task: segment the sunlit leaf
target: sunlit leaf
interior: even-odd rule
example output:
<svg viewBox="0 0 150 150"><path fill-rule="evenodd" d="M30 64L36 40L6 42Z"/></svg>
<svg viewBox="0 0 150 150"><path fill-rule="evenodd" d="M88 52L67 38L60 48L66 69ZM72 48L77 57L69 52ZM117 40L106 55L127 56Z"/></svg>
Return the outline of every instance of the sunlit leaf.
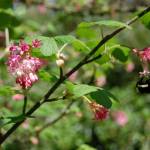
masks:
<svg viewBox="0 0 150 150"><path fill-rule="evenodd" d="M40 48L41 53L45 56L50 56L57 53L58 51L58 47L56 42L54 38L44 37L46 36L40 36L34 35L30 37L26 37L25 40L26 42L31 44L32 40L38 39L39 41L40 39L42 44Z"/></svg>
<svg viewBox="0 0 150 150"><path fill-rule="evenodd" d="M73 41L72 46L73 44L74 49L78 51L89 52L90 50L90 49L85 43L80 40L75 39L77 40Z"/></svg>
<svg viewBox="0 0 150 150"><path fill-rule="evenodd" d="M64 44L68 43L72 43L76 38L74 36L68 35L62 35L60 36L55 36L54 38L56 41L57 42L60 44L64 45Z"/></svg>
<svg viewBox="0 0 150 150"><path fill-rule="evenodd" d="M150 29L150 12L146 14L140 19L141 21L144 25L146 27L149 29Z"/></svg>
<svg viewBox="0 0 150 150"><path fill-rule="evenodd" d="M49 74L47 71L43 70L39 70L39 74L38 72L39 76L39 78L44 81L51 82L52 81L56 81L58 79L54 76Z"/></svg>
<svg viewBox="0 0 150 150"><path fill-rule="evenodd" d="M100 20L102 21L90 22L84 22L80 23L78 27L81 28L87 28L95 26L101 26L116 27L125 27L129 29L131 29L131 27L124 23L118 21L110 20Z"/></svg>
<svg viewBox="0 0 150 150"><path fill-rule="evenodd" d="M4 85L5 86L1 86L0 89L0 95L3 96L8 96L13 94L14 93L14 89L13 91L12 87Z"/></svg>
<svg viewBox="0 0 150 150"><path fill-rule="evenodd" d="M90 93L98 90L98 87L88 85L84 84L78 84L76 85L69 82L67 82L66 86L69 92L74 95L75 98L81 97Z"/></svg>

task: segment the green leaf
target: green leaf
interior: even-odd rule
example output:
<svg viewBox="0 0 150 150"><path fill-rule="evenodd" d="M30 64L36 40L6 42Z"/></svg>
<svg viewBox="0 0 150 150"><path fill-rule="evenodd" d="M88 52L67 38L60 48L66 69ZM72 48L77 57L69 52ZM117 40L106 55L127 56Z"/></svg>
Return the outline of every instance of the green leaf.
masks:
<svg viewBox="0 0 150 150"><path fill-rule="evenodd" d="M15 27L19 25L20 23L18 19L11 13L11 11L4 10L0 10L0 21L1 19L0 24L0 28L2 29L8 27Z"/></svg>
<svg viewBox="0 0 150 150"><path fill-rule="evenodd" d="M40 70L38 74L39 74L40 79L42 79L44 81L51 82L52 81L56 81L58 79L54 76L49 74L48 72L44 70Z"/></svg>
<svg viewBox="0 0 150 150"><path fill-rule="evenodd" d="M91 93L90 94L91 98L95 101L101 105L102 105L107 108L110 108L112 105L111 99L112 97L109 93L102 89L99 89L98 91Z"/></svg>
<svg viewBox="0 0 150 150"><path fill-rule="evenodd" d="M57 53L58 52L58 48L56 43L54 39L54 38L43 37L41 38L42 44L42 45L40 49L43 55L46 56L50 56Z"/></svg>
<svg viewBox="0 0 150 150"><path fill-rule="evenodd" d="M47 56L43 56L42 51L41 53L40 48L34 48L32 51L32 56L38 57L41 58L47 58Z"/></svg>
<svg viewBox="0 0 150 150"><path fill-rule="evenodd" d="M101 56L102 57L95 61L100 64L101 64L101 65L106 63L109 62L110 59L109 54L104 54Z"/></svg>
<svg viewBox="0 0 150 150"><path fill-rule="evenodd" d="M130 49L125 47L120 46L115 48L112 50L112 55L118 60L122 62L126 62L128 59L128 57Z"/></svg>
<svg viewBox="0 0 150 150"><path fill-rule="evenodd" d="M59 36L55 36L54 38L58 44L62 44L63 45L67 43L70 44L72 44L75 49L75 50L80 51L89 51L90 50L88 46L83 42L82 41L77 39L73 36L69 35L63 35Z"/></svg>
<svg viewBox="0 0 150 150"><path fill-rule="evenodd" d="M150 29L150 12L146 14L140 19L141 21L144 25L146 27L149 29Z"/></svg>
<svg viewBox="0 0 150 150"><path fill-rule="evenodd" d="M39 30L39 29L41 26L37 21L28 19L25 23L25 25L30 27L32 29L36 31Z"/></svg>
<svg viewBox="0 0 150 150"><path fill-rule="evenodd" d="M55 36L54 38L56 41L57 42L60 44L64 45L64 44L68 43L68 44L73 42L76 38L74 36L68 35L63 35L59 36Z"/></svg>
<svg viewBox="0 0 150 150"><path fill-rule="evenodd" d="M26 117L25 115L20 115L16 116L11 116L6 118L10 119L11 120L7 123L16 123L24 120Z"/></svg>
<svg viewBox="0 0 150 150"><path fill-rule="evenodd" d="M73 93L74 98L76 98L81 97L90 93L98 90L98 87L88 85L84 84L79 84L75 85L70 82L67 82L66 86L68 90L72 95Z"/></svg>
<svg viewBox="0 0 150 150"><path fill-rule="evenodd" d="M72 42L72 44L75 50L79 51L88 52L90 51L90 49L85 43L81 41L76 39L76 40Z"/></svg>
<svg viewBox="0 0 150 150"><path fill-rule="evenodd" d="M99 37L97 30L90 28L80 28L78 27L76 31L77 36L83 39L88 39L92 40L96 38L100 38Z"/></svg>
<svg viewBox="0 0 150 150"><path fill-rule="evenodd" d="M82 144L77 150L96 150L96 149L86 144Z"/></svg>
<svg viewBox="0 0 150 150"><path fill-rule="evenodd" d="M102 21L90 22L83 22L78 25L79 28L87 28L95 26L101 26L116 27L125 27L129 29L131 29L131 27L124 23L118 21L110 20L100 20Z"/></svg>
<svg viewBox="0 0 150 150"><path fill-rule="evenodd" d="M0 119L0 127L2 127L9 124L14 123L20 122L24 120L26 117L26 116L21 114L21 115L16 116L2 117Z"/></svg>
<svg viewBox="0 0 150 150"><path fill-rule="evenodd" d="M30 37L26 37L25 40L27 43L31 43L32 41L32 40L36 39L41 40L42 45L41 45L40 49L41 53L45 56L50 56L57 53L58 51L58 47L56 42L54 38L51 38L43 36L34 35Z"/></svg>
<svg viewBox="0 0 150 150"><path fill-rule="evenodd" d="M13 0L0 0L0 8L6 9L11 8L12 8L13 4Z"/></svg>
<svg viewBox="0 0 150 150"><path fill-rule="evenodd" d="M0 96L8 96L13 94L14 93L14 89L13 91L12 87L8 86L4 86L0 87Z"/></svg>

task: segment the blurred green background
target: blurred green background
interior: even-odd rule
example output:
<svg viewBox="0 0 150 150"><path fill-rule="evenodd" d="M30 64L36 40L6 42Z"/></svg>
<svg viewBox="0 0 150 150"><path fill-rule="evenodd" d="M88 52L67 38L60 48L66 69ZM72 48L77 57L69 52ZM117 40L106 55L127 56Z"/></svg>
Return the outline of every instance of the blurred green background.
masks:
<svg viewBox="0 0 150 150"><path fill-rule="evenodd" d="M141 63L130 51L127 60L122 62L111 56L108 61L106 60L89 64L81 69L70 78L71 81L78 83L90 83L107 89L115 95L119 99L119 103L114 102L108 119L103 121L96 121L92 119L93 115L87 104L80 99L76 100L65 116L60 120L54 124L48 126L38 133L38 129L43 127L46 123L56 118L67 105L69 101L48 103L40 108L34 115L36 118L27 119L13 135L7 140L3 146L3 150L150 150L150 98L149 94L140 94L136 89L136 84L138 80L139 71L142 71ZM0 0L0 113L0 117L18 115L21 113L23 102L20 97L16 99L15 94L21 94L21 90L15 83L15 79L8 73L6 63L7 57L4 53L6 45L6 30L9 31L10 40L17 40L34 34L48 36L64 35L69 34L75 36L87 44L88 48L93 48L101 38L101 31L99 27L84 29L78 28L78 24L84 21L98 21L104 19L118 20L124 22L132 18L135 14L149 5L149 0L12 0ZM142 49L149 46L150 42L150 35L149 26L144 26L140 20L133 25L131 30L125 30L113 38L106 47L111 45L118 44L122 45L130 49L135 48ZM59 72L53 57L48 57L48 65L39 73L40 79L31 89L29 94L28 107L30 107L43 96L54 82ZM67 71L77 63L87 52L80 49L77 43L72 46L68 45L63 52L67 57L64 70ZM104 36L115 29L103 27L103 32ZM64 89L64 85L62 85L55 95L61 95ZM5 132L11 125L8 125L1 129L1 133ZM4 121L1 118L0 123Z"/></svg>

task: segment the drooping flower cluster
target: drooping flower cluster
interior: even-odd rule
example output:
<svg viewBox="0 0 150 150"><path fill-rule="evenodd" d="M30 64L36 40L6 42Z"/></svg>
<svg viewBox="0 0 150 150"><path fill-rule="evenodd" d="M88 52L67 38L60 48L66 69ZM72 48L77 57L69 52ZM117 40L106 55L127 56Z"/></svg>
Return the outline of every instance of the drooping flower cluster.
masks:
<svg viewBox="0 0 150 150"><path fill-rule="evenodd" d="M99 104L98 104L95 102L90 102L89 104L91 109L94 113L94 119L97 120L103 120L107 118L108 116L109 110L103 106Z"/></svg>
<svg viewBox="0 0 150 150"><path fill-rule="evenodd" d="M148 48L145 48L141 51L140 51L137 49L133 49L133 52L139 56L142 62L143 61L150 61L150 47L146 47Z"/></svg>
<svg viewBox="0 0 150 150"><path fill-rule="evenodd" d="M36 57L32 57L31 54L31 50L34 48L39 48L41 45L41 41L40 41L36 39L32 41L32 45L30 45L26 43L22 40L18 43L20 44L15 44L11 45L9 49L10 53L7 63L9 72L14 76L16 77L16 83L20 84L20 86L24 89L30 88L33 84L34 83L38 80L37 72L44 64L44 62L38 58Z"/></svg>
<svg viewBox="0 0 150 150"><path fill-rule="evenodd" d="M141 49L140 51L137 49L133 49L133 52L139 57L142 62L143 70L143 72L140 72L140 75L141 77L146 76L150 74L149 67L148 63L150 62L150 47L146 47L148 48L144 48L141 52Z"/></svg>

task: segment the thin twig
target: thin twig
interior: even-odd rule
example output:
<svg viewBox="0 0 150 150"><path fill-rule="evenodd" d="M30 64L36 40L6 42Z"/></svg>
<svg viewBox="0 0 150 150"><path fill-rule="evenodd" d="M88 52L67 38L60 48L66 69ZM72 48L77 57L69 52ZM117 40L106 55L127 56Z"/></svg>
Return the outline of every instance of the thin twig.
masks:
<svg viewBox="0 0 150 150"><path fill-rule="evenodd" d="M22 113L25 115L26 111L27 101L27 95L25 95L24 98L23 111Z"/></svg>
<svg viewBox="0 0 150 150"><path fill-rule="evenodd" d="M73 100L65 107L67 108L64 108L60 114L55 118L54 119L49 121L42 127L37 130L37 135L38 135L44 130L48 127L54 124L60 120L65 116L69 113L68 112L75 101Z"/></svg>
<svg viewBox="0 0 150 150"><path fill-rule="evenodd" d="M44 103L47 102L52 102L60 100L67 100L63 98L65 97L59 97L57 98L53 98L45 100Z"/></svg>
<svg viewBox="0 0 150 150"><path fill-rule="evenodd" d="M63 76L63 68L62 67L58 68L60 69L60 80Z"/></svg>
<svg viewBox="0 0 150 150"><path fill-rule="evenodd" d="M85 66L85 62L94 55L96 51L108 41L112 38L117 34L126 28L127 27L123 27L119 28L110 34L104 37L105 38L101 40L96 47L95 47L86 55L84 59L83 59L71 70L67 73L52 86L49 90L44 97L44 100L40 101L35 103L33 107L25 114L28 116L29 116L34 112L47 100L66 79L76 71L82 67L84 64ZM18 122L11 127L0 139L0 144L1 144L16 130L25 119L23 120L19 122ZM144 15L150 11L150 6L149 6L135 17L129 21L128 20L127 25L129 25L133 23Z"/></svg>
<svg viewBox="0 0 150 150"><path fill-rule="evenodd" d="M96 60L101 58L102 56L100 53L97 57L96 55L95 57L90 59L85 62L85 64L91 63L92 62Z"/></svg>

